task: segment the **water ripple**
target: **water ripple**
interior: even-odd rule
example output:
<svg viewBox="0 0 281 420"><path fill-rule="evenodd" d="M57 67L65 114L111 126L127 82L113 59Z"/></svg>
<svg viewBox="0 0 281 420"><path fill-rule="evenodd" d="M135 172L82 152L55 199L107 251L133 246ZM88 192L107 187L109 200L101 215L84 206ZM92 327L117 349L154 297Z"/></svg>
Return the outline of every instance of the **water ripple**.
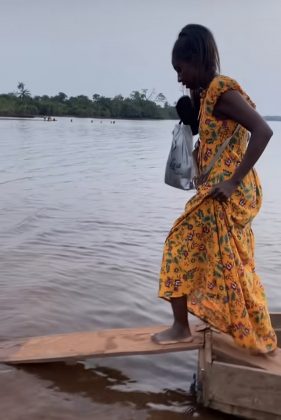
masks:
<svg viewBox="0 0 281 420"><path fill-rule="evenodd" d="M2 137L0 158L1 220L0 283L2 292L0 296L1 312L0 337L7 338L106 328L137 326L171 322L170 305L157 299L158 279L164 239L172 223L181 212L192 193L173 189L163 184L163 172L170 144L173 121L156 122L118 121L113 127L107 120L102 124L95 120L92 125L89 120L76 120L71 125L68 119L60 119L55 123L12 121L0 121ZM151 404L140 407L150 413L160 410L164 420L166 399L161 396L167 386L176 392L175 400L181 401L178 388L187 390L196 366L196 355L175 354L162 356L129 358L87 362L88 369L96 376L99 372L98 364L114 369L118 368L127 378L120 384L125 388L117 394L119 400L123 391L131 392L131 403L137 405L137 400L147 394L137 396L136 392L144 389L154 393L147 397ZM264 186L264 203L262 211L255 222L257 267L267 290L270 306L273 310L280 310L280 297L279 280L281 265L281 197L272 181L280 177L279 151L280 125L273 123L275 136L258 165ZM34 367L31 371L61 388L63 392L68 392L68 370L62 365L60 381L56 373L56 366L47 371ZM85 390L83 386L88 371L73 370L73 375L81 375L80 385L73 392L77 394L76 405ZM20 390L24 382L29 383L28 374L23 381L19 375L12 381L14 390ZM113 386L105 402L114 396ZM47 392L42 383L37 379L41 387ZM171 409L167 418L172 419ZM205 418L211 418L209 412Z"/></svg>

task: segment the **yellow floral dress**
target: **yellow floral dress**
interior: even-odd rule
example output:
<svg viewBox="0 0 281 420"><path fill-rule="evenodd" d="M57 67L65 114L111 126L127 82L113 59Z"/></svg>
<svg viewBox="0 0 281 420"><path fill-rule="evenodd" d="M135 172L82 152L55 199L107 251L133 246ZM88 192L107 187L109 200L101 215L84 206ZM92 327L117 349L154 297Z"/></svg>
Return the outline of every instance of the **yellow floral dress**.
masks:
<svg viewBox="0 0 281 420"><path fill-rule="evenodd" d="M262 194L260 182L255 169L250 170L226 204L208 197L208 193L214 184L230 178L243 158L247 145L248 133L242 126L215 164L207 181L187 203L183 214L176 221L165 242L160 277L159 297L169 300L186 295L188 311L218 329L232 335L236 343L249 349L254 349L264 353L274 350L277 346L276 337L270 321L264 289L255 271L254 250L254 238L251 225L261 206ZM208 88L202 95L201 102L199 132L200 140L198 163L200 170L205 169L222 143L234 133L237 123L231 120L218 120L213 114L214 107L221 94L229 90L238 90L250 104L254 106L250 99L234 79L220 75L214 78Z"/></svg>

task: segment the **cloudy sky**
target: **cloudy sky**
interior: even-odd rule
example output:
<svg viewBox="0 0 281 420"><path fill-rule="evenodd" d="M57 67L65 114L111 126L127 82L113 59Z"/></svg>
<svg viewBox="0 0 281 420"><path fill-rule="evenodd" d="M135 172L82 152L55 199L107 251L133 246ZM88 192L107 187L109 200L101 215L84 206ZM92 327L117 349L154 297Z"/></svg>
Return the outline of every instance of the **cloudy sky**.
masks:
<svg viewBox="0 0 281 420"><path fill-rule="evenodd" d="M0 93L15 91L18 81L23 81L34 96L44 94L53 95L61 91L70 96L81 94L91 96L96 93L111 97L118 94L126 96L132 91L144 88L164 93L171 104L183 93L176 80L176 75L170 63L171 48L181 28L188 23L200 23L209 27L215 35L221 56L222 73L236 78L256 103L262 114L281 114L280 88L281 62L281 0L114 0L0 0Z"/></svg>

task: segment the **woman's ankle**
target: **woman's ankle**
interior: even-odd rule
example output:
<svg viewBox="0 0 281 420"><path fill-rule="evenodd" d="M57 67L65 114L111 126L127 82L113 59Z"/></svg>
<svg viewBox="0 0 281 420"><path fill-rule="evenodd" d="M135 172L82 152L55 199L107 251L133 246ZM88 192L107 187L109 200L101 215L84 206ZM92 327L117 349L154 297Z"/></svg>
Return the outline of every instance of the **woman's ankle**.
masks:
<svg viewBox="0 0 281 420"><path fill-rule="evenodd" d="M180 322L176 320L175 319L172 327L177 330L180 331L189 331L190 333L190 329L189 324L187 319L186 322Z"/></svg>

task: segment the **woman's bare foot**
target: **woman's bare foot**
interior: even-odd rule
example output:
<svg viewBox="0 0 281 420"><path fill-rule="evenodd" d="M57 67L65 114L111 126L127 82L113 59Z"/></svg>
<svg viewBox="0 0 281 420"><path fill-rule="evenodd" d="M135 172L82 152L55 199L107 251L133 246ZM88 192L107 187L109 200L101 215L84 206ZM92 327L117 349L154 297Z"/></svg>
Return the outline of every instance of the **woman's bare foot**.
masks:
<svg viewBox="0 0 281 420"><path fill-rule="evenodd" d="M151 336L152 341L153 341L158 344L172 344L180 342L190 342L193 340L190 329L188 325L183 325L178 323L174 323L173 326L161 332L155 334Z"/></svg>

